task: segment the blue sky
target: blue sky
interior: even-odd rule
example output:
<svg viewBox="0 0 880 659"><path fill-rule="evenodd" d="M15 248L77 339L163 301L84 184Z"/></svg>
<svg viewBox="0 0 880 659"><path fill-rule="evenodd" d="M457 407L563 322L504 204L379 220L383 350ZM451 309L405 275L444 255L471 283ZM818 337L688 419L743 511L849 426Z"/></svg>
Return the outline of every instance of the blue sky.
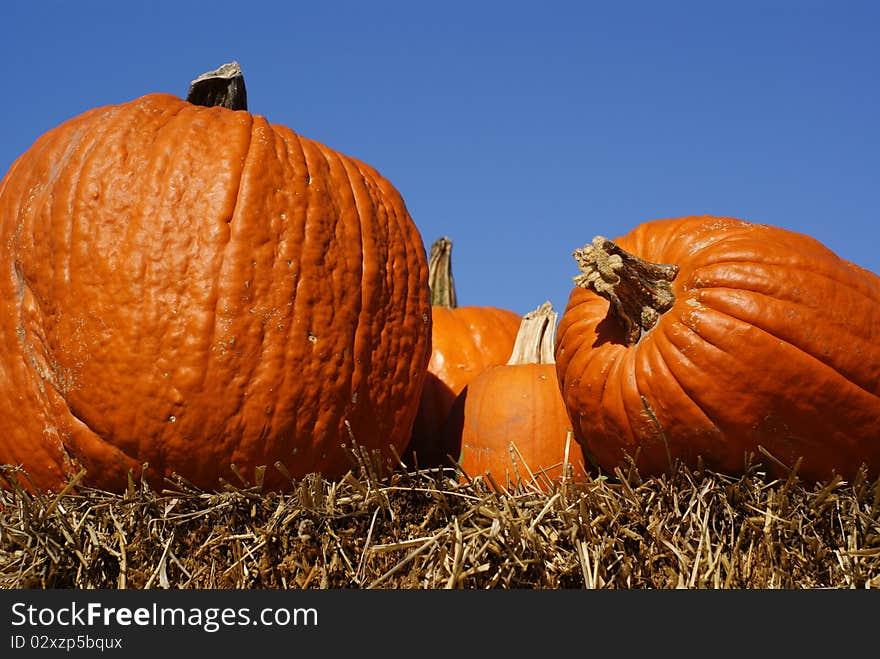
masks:
<svg viewBox="0 0 880 659"><path fill-rule="evenodd" d="M576 271L571 252L598 233L613 238L650 219L702 213L728 215L808 233L847 259L880 274L880 3L835 1L643 2L353 2L72 2L8 0L0 4L0 55L4 64L4 121L0 122L0 168L3 172L42 132L91 107L127 101L153 91L184 95L192 77L235 58L244 69L250 110L375 166L399 188L427 246L441 234L451 237L459 303L505 307L522 314L549 299L561 314Z"/></svg>

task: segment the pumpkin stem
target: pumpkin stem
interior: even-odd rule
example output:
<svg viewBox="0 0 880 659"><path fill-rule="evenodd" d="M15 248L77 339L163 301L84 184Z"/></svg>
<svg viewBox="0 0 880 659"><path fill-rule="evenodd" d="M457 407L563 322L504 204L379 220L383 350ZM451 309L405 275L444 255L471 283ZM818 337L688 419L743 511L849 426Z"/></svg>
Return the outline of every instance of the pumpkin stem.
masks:
<svg viewBox="0 0 880 659"><path fill-rule="evenodd" d="M511 356L506 365L537 364L550 364L555 363L554 354L555 335L558 314L552 308L551 302L547 301L539 307L523 316L515 341Z"/></svg>
<svg viewBox="0 0 880 659"><path fill-rule="evenodd" d="M216 69L202 74L192 81L185 100L193 104L208 107L223 107L233 110L247 110L247 103L246 92L243 75L240 66L235 60Z"/></svg>
<svg viewBox="0 0 880 659"><path fill-rule="evenodd" d="M457 299L451 265L451 255L452 241L446 237L441 237L432 244L429 256L429 287L432 306L440 306L448 308L457 308Z"/></svg>
<svg viewBox="0 0 880 659"><path fill-rule="evenodd" d="M575 285L593 290L599 295L609 300L611 308L624 327L626 345L633 345L638 342L643 332L652 328L657 322L661 314L673 306L675 299L671 285L678 273L680 266L673 264L657 264L642 259L622 249L615 243L601 236L597 236L582 249L576 249L573 255L582 273L574 278Z"/></svg>

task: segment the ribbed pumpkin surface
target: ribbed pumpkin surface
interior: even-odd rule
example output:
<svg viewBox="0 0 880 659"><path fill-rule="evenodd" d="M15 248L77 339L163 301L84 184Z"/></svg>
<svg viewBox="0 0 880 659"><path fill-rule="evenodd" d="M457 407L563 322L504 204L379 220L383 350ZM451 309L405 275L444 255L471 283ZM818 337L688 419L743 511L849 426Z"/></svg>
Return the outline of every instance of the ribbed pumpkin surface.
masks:
<svg viewBox="0 0 880 659"><path fill-rule="evenodd" d="M152 94L124 104L91 110L44 134L11 168L0 190L0 462L24 463L40 486L56 486L81 465L88 469L87 482L107 489L124 485L127 470L148 461L153 480L176 471L202 487L216 487L218 475L231 479L231 462L250 478L258 465L267 465L266 485L283 486L287 482L272 465L280 460L295 477L315 470L335 478L351 466L340 444L355 441L390 455L390 444L401 450L408 441L430 352L430 315L425 248L397 190L371 167L249 112L196 106L170 95Z"/></svg>
<svg viewBox="0 0 880 659"><path fill-rule="evenodd" d="M695 464L699 454L708 466L725 471L740 471L748 452L767 462L761 448L789 467L803 456L799 474L812 479L829 477L834 470L850 477L863 461L877 473L880 459L880 277L843 260L812 238L782 229L720 217L687 217L647 222L615 241L625 251L651 262L678 265L681 269L671 285L676 302L634 345L625 345L622 325L609 311L609 302L592 291L575 287L560 322L555 353L560 383L578 441L598 463L608 469L622 461L624 452L638 457L638 466L647 473L664 471L672 458Z"/></svg>

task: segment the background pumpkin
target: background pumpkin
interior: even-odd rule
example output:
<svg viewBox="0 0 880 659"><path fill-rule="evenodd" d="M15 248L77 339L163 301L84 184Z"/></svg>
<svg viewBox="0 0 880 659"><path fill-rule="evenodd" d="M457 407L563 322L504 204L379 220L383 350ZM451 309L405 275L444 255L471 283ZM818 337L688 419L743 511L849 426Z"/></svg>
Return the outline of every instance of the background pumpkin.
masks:
<svg viewBox="0 0 880 659"><path fill-rule="evenodd" d="M157 483L175 471L201 487L215 487L219 476L231 478L230 463L251 479L257 466L267 465L266 487L284 487L289 481L271 465L280 461L295 478L317 470L329 478L340 476L351 464L341 445L352 440L390 456L392 446L401 452L407 443L430 353L430 314L425 247L398 191L372 167L248 112L198 104L243 107L243 79L233 63L193 83L189 102L168 94L150 94L126 103L93 109L47 132L11 166L0 191L0 462L25 465L39 487L58 487L83 465L88 471L86 483L111 490L125 485L127 472L149 462L148 478Z"/></svg>
<svg viewBox="0 0 880 659"><path fill-rule="evenodd" d="M813 480L828 478L835 471L849 478L864 461L877 474L880 460L880 277L842 259L810 237L782 229L724 217L702 216L648 221L614 242L599 237L575 255L583 271L560 321L556 352L558 376L577 440L599 465L609 470L630 454L644 473L663 473L676 458L695 466L700 455L708 467L727 472L741 471L750 452L781 473L777 462L790 467L803 457L798 474Z"/></svg>
<svg viewBox="0 0 880 659"><path fill-rule="evenodd" d="M410 444L404 459L409 464L416 462L421 467L448 466L447 451L441 436L442 427L457 396L470 381L487 367L505 363L511 354L521 320L520 316L511 310L488 306L458 306L451 262L452 241L447 237L441 237L432 244L429 256L429 280L432 308L432 352Z"/></svg>
<svg viewBox="0 0 880 659"><path fill-rule="evenodd" d="M583 455L577 442L569 439L570 421L559 389L553 355L557 314L549 302L522 317L513 352L505 364L488 367L467 384L455 401L444 428L445 443L451 455L458 455L461 469L470 477L489 474L498 485L514 485L518 482L532 482L546 489L563 476L563 464L572 465L572 475L579 479L585 477Z"/></svg>

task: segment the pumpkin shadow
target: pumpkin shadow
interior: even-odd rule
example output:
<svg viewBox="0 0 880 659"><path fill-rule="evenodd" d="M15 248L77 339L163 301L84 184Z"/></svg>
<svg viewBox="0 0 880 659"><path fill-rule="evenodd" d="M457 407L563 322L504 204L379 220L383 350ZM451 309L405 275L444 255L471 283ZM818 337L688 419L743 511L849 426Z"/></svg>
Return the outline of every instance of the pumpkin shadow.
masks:
<svg viewBox="0 0 880 659"><path fill-rule="evenodd" d="M626 347L625 334L621 324L609 309L609 312L604 319L597 324L595 329L596 333L596 338L592 345L593 349L609 343Z"/></svg>
<svg viewBox="0 0 880 659"><path fill-rule="evenodd" d="M416 465L420 469L448 465L442 432L446 418L456 399L454 391L435 374L428 371L425 379L419 409L414 422L410 442L402 457L405 464Z"/></svg>
<svg viewBox="0 0 880 659"><path fill-rule="evenodd" d="M445 466L458 467L461 458L462 446L462 435L464 423L464 413L468 389L466 385L455 399L440 432L441 443L444 453L442 464Z"/></svg>

